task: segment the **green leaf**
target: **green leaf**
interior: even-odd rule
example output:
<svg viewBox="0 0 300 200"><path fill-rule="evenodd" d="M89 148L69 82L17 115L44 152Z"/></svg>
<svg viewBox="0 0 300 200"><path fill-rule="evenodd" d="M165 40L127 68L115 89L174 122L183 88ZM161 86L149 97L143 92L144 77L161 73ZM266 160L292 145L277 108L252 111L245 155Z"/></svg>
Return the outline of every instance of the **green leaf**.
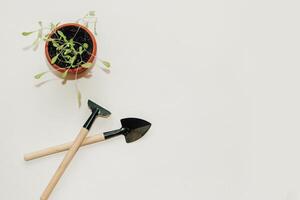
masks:
<svg viewBox="0 0 300 200"><path fill-rule="evenodd" d="M104 60L100 61L106 66L104 67L110 68L111 64L107 61L102 61Z"/></svg>
<svg viewBox="0 0 300 200"><path fill-rule="evenodd" d="M66 70L61 76L64 80L66 78L68 74L68 70Z"/></svg>
<svg viewBox="0 0 300 200"><path fill-rule="evenodd" d="M51 64L54 64L57 60L59 56L59 54L58 54L51 59Z"/></svg>
<svg viewBox="0 0 300 200"><path fill-rule="evenodd" d="M93 63L89 62L82 64L81 66L85 68L89 68L93 66Z"/></svg>
<svg viewBox="0 0 300 200"><path fill-rule="evenodd" d="M109 68L101 67L101 68L105 73L109 74L110 73L110 69Z"/></svg>
<svg viewBox="0 0 300 200"><path fill-rule="evenodd" d="M64 47L64 45L59 45L57 48L57 50L62 50Z"/></svg>
<svg viewBox="0 0 300 200"><path fill-rule="evenodd" d="M88 48L88 44L86 43L85 43L81 46L83 46L83 48L87 49Z"/></svg>
<svg viewBox="0 0 300 200"><path fill-rule="evenodd" d="M68 41L66 37L62 31L58 30L57 33L62 37L65 42L69 42Z"/></svg>
<svg viewBox="0 0 300 200"><path fill-rule="evenodd" d="M58 30L57 32L61 37L65 37L64 33L62 31Z"/></svg>
<svg viewBox="0 0 300 200"><path fill-rule="evenodd" d="M74 39L72 37L69 42L71 44L69 45L74 45Z"/></svg>
<svg viewBox="0 0 300 200"><path fill-rule="evenodd" d="M31 31L33 32L22 32L22 35L25 36L31 35L31 34L35 32L36 31Z"/></svg>
<svg viewBox="0 0 300 200"><path fill-rule="evenodd" d="M64 53L64 55L66 55L72 52L72 50L68 49L66 49Z"/></svg>
<svg viewBox="0 0 300 200"><path fill-rule="evenodd" d="M57 48L58 47L60 46L56 41L52 39L52 41L51 41L53 46Z"/></svg>
<svg viewBox="0 0 300 200"><path fill-rule="evenodd" d="M47 72L43 72L35 75L34 77L35 79L39 79L44 75L50 71L45 71Z"/></svg>

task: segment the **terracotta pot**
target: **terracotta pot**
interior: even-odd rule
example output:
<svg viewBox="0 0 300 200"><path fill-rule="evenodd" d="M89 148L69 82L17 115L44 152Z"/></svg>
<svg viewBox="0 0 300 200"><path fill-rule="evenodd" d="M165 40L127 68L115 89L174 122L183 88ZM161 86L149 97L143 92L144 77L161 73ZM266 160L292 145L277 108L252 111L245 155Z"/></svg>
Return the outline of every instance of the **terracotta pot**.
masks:
<svg viewBox="0 0 300 200"><path fill-rule="evenodd" d="M66 23L59 26L49 34L50 39L58 30L64 31L61 30L74 27L78 29L82 32L83 31L87 34L91 41L92 45L92 49L90 57L87 62L94 63L97 51L97 44L94 35L89 29L82 25L77 23ZM45 45L45 53L47 61L51 70L55 74L60 77L67 69L64 67L60 66L57 64L51 64L51 60L52 58L49 52L50 45L48 40ZM67 79L74 79L76 76L76 72L77 74L77 78L80 78L86 75L91 68L85 68L81 66L79 66L79 67L71 69L68 70L68 74Z"/></svg>

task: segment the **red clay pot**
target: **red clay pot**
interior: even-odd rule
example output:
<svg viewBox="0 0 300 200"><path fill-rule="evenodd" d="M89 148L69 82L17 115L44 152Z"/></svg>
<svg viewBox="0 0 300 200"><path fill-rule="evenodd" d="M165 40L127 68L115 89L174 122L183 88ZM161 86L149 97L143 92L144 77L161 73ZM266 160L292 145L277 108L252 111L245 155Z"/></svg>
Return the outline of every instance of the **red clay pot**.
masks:
<svg viewBox="0 0 300 200"><path fill-rule="evenodd" d="M50 37L57 31L65 27L70 26L75 26L80 28L87 32L91 39L93 44L92 54L88 61L86 62L91 62L92 64L95 60L95 58L97 51L97 44L94 35L89 29L82 25L77 23L66 23L59 26L54 30L50 33L49 37ZM50 68L53 72L55 74L60 77L62 76L60 75L66 71L66 68L64 68L56 64L51 64L51 58L48 50L49 42L47 41L45 45L45 52L46 58L49 64ZM74 79L77 72L77 77L75 78L80 78L87 74L90 69L92 68L85 68L81 66L73 69L69 69L67 79Z"/></svg>

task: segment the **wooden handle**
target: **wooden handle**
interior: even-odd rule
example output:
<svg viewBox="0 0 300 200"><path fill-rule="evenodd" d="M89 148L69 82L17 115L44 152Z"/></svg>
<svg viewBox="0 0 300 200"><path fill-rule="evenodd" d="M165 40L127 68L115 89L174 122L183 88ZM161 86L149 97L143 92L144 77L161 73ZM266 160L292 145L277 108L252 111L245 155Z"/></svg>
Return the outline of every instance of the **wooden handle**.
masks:
<svg viewBox="0 0 300 200"><path fill-rule="evenodd" d="M82 143L86 137L88 133L88 129L84 128L82 128L80 132L69 150L65 156L62 162L53 176L51 180L41 196L40 200L47 200L58 182L66 169L75 155Z"/></svg>
<svg viewBox="0 0 300 200"><path fill-rule="evenodd" d="M24 155L24 160L27 161L28 161L46 156L53 154L54 154L65 151L70 149L73 143L74 142L71 142L67 143L51 147L37 151L30 153ZM95 135L87 137L81 145L82 146L93 144L99 142L104 141L105 139L103 134L99 134Z"/></svg>

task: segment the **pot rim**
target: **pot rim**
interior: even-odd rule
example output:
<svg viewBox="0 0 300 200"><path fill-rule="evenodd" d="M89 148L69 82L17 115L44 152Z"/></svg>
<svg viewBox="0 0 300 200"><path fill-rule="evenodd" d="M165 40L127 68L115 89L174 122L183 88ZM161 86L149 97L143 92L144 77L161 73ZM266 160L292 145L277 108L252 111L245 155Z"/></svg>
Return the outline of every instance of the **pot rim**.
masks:
<svg viewBox="0 0 300 200"><path fill-rule="evenodd" d="M65 23L61 25L60 25L52 31L49 35L50 38L57 30L58 30L64 27L70 26L74 26L79 27L88 33L92 41L93 45L92 55L91 56L87 62L89 62L93 63L95 60L96 55L97 51L97 43L94 35L89 29L82 25L78 23ZM49 42L47 41L45 44L45 53L48 63L57 71L61 73L64 73L66 70L66 68L63 68L56 64L51 64L51 59L49 54L48 49ZM89 69L81 66L78 67L73 69L69 69L68 72L68 73L75 74L79 74L84 72Z"/></svg>

